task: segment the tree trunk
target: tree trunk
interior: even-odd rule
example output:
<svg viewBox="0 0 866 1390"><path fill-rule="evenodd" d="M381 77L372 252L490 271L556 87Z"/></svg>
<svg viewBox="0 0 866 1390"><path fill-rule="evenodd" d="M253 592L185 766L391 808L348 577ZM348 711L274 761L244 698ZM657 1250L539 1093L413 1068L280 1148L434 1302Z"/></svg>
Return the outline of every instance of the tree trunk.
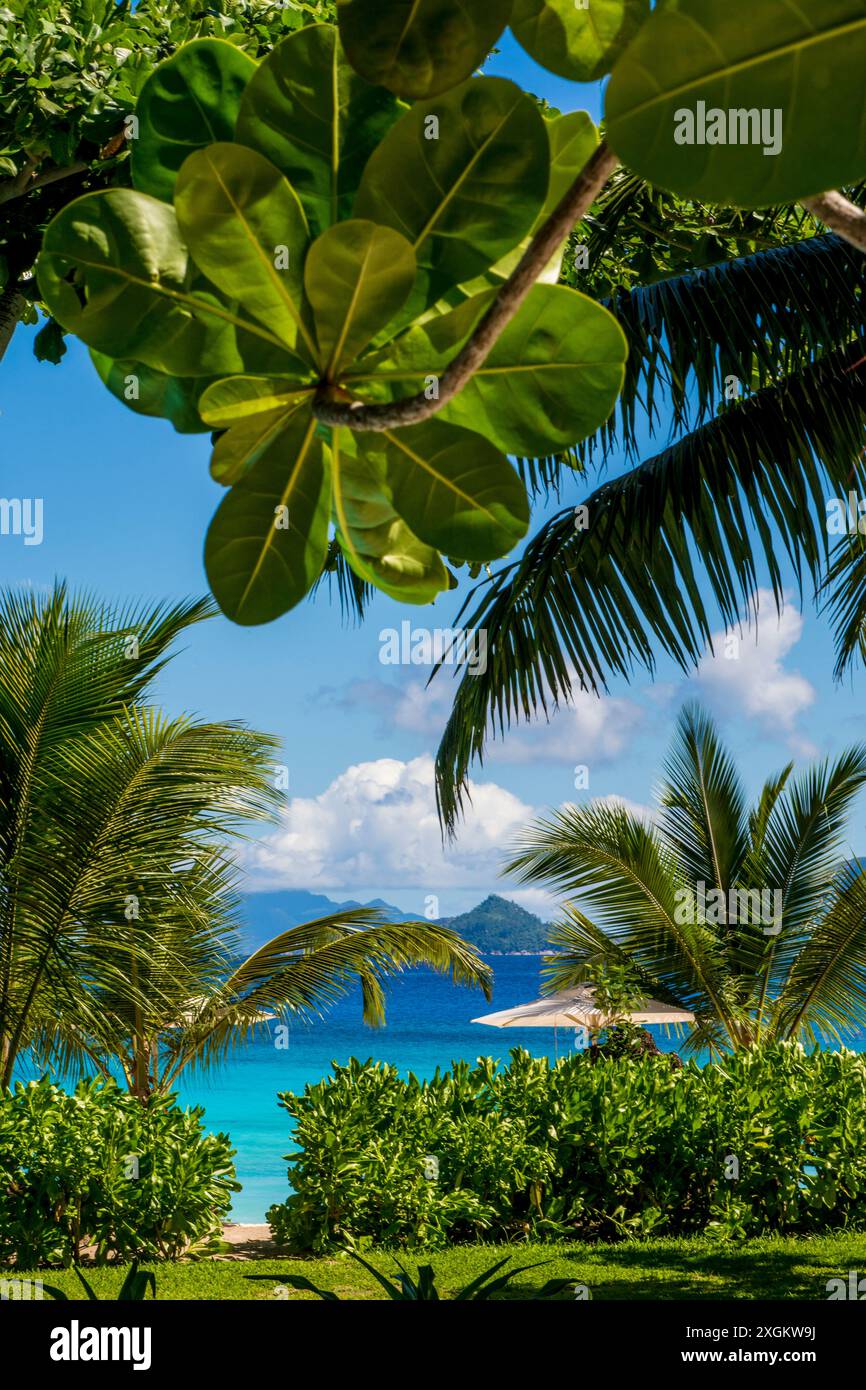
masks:
<svg viewBox="0 0 866 1390"><path fill-rule="evenodd" d="M1 361L11 340L15 329L24 311L27 301L14 284L10 284L0 295L0 359Z"/></svg>

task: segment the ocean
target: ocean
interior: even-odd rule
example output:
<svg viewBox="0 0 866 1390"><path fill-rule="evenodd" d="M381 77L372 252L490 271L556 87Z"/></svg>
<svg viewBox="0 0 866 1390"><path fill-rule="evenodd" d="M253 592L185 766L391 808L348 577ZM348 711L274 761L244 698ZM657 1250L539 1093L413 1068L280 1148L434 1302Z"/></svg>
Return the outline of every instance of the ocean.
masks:
<svg viewBox="0 0 866 1390"><path fill-rule="evenodd" d="M471 1018L538 998L543 960L538 956L509 955L488 958L495 972L493 1000L488 1005L479 991L456 986L427 970L414 970L396 978L389 988L386 1026L378 1030L363 1026L358 995L348 996L319 1021L291 1025L288 1048L277 1049L274 1037L261 1028L255 1041L240 1050L220 1069L209 1074L185 1073L178 1091L182 1102L205 1106L207 1129L228 1132L237 1151L235 1162L242 1190L235 1198L230 1218L239 1222L262 1222L269 1205L284 1200L288 1193L286 1154L293 1148L289 1115L277 1104L277 1092L298 1091L330 1074L333 1061L341 1065L353 1057L386 1061L423 1079L456 1060L473 1061L482 1054L507 1061L510 1049L519 1045L536 1056L554 1056L554 1030L487 1027L470 1023ZM558 1030L559 1056L565 1055L574 1046L574 1032ZM677 1042L655 1029L660 1048L674 1050Z"/></svg>

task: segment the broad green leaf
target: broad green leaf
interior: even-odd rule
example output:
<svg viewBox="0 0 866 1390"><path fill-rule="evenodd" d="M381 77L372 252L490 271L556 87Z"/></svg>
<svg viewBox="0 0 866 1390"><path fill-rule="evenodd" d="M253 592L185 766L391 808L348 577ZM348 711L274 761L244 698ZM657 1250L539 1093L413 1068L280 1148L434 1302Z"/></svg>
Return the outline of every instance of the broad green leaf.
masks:
<svg viewBox="0 0 866 1390"><path fill-rule="evenodd" d="M249 320L204 288L189 288L193 269L172 207L130 189L112 189L82 196L62 209L47 227L38 266L39 291L54 317L89 346L116 359L133 359L174 376L213 376L231 374L244 370L236 339L239 327L279 348L280 342L269 330Z"/></svg>
<svg viewBox="0 0 866 1390"><path fill-rule="evenodd" d="M383 88L370 86L346 61L336 29L330 25L313 25L298 31L279 43L257 69L241 100L234 139L261 152L288 178L304 206L313 235L350 215L364 165L399 114L397 99Z"/></svg>
<svg viewBox="0 0 866 1390"><path fill-rule="evenodd" d="M530 230L546 199L549 183L550 148L544 121L534 102L509 80L479 77L422 106L417 104L398 121L369 161L362 180L354 215L395 228L412 244L419 267L418 282L409 303L412 313L435 303L449 289L482 273L518 244Z"/></svg>
<svg viewBox="0 0 866 1390"><path fill-rule="evenodd" d="M257 68L253 60L234 45L221 39L203 38L190 42L156 67L142 87L136 110L139 127L136 138L132 140L131 165L133 185L139 190L170 203L178 171L189 154L216 141L231 140L244 89Z"/></svg>
<svg viewBox="0 0 866 1390"><path fill-rule="evenodd" d="M334 517L338 541L351 567L359 577L400 601L420 605L432 602L436 595L450 587L448 571L437 551L421 542L394 510L385 482L383 461L359 455L357 436L344 429L334 430L332 449Z"/></svg>
<svg viewBox="0 0 866 1390"><path fill-rule="evenodd" d="M311 391L311 384L300 382L288 377L245 376L226 377L207 387L200 397L199 407L202 418L211 428L226 428L249 416L286 409Z"/></svg>
<svg viewBox="0 0 866 1390"><path fill-rule="evenodd" d="M408 0L336 0L340 35L349 61L371 83L380 84L408 100L419 100L440 94L466 80L479 67L508 24L512 0Z"/></svg>
<svg viewBox="0 0 866 1390"><path fill-rule="evenodd" d="M391 228L356 218L329 229L311 246L306 262L304 278L307 297L312 307L322 367L333 380L341 365L350 363L394 317L406 302L415 283L416 263L412 248L405 238Z"/></svg>
<svg viewBox="0 0 866 1390"><path fill-rule="evenodd" d="M615 68L606 96L607 132L612 146L627 165L655 185L691 197L747 208L783 204L862 179L866 173L866 122L860 119L866 46L866 6L862 0L814 0L807 5L786 0L678 0L657 9Z"/></svg>
<svg viewBox="0 0 866 1390"><path fill-rule="evenodd" d="M135 412L146 416L168 419L179 433L204 433L210 428L200 415L198 406L201 395L208 383L206 378L185 378L168 375L138 362L115 360L91 348L90 356L103 383L115 397Z"/></svg>
<svg viewBox="0 0 866 1390"><path fill-rule="evenodd" d="M240 419L219 436L212 451L210 469L212 479L224 486L233 486L246 476L271 443L284 432L290 419L309 402L310 393L306 392L288 401L280 407Z"/></svg>
<svg viewBox="0 0 866 1390"><path fill-rule="evenodd" d="M205 564L211 589L221 609L234 621L248 626L271 621L296 605L307 593L322 570L327 550L330 497L328 469L316 422L309 409L287 413L285 426L267 445L222 502L211 523L205 545Z"/></svg>
<svg viewBox="0 0 866 1390"><path fill-rule="evenodd" d="M191 155L179 173L175 195L178 223L197 265L220 290L239 302L289 348L316 360L315 344L304 319L303 266L309 233L303 209L290 184L266 158L245 147L221 142Z"/></svg>
<svg viewBox="0 0 866 1390"><path fill-rule="evenodd" d="M530 457L544 456L572 445L594 433L611 414L623 386L628 348L626 337L613 315L592 299L566 286L537 285L464 390L442 410L439 417L479 432L504 451Z"/></svg>
<svg viewBox="0 0 866 1390"><path fill-rule="evenodd" d="M536 285L489 355L457 397L440 409L436 421L449 421L479 433L504 452L527 456L544 456L573 444L597 430L611 412L622 388L628 349L626 337L614 317L595 301L566 286ZM360 393L375 398L394 397L421 389L427 376L440 374L464 344L492 299L489 293L470 300L451 313L413 328L371 361L372 382L357 382Z"/></svg>
<svg viewBox="0 0 866 1390"><path fill-rule="evenodd" d="M632 40L650 13L650 0L588 0L582 8L573 0L514 0L511 21L512 32L519 43L539 64L559 76L581 82L595 81L610 72L620 54Z"/></svg>
<svg viewBox="0 0 866 1390"><path fill-rule="evenodd" d="M537 228L551 215L597 148L599 141L598 132L587 112L577 111L546 120L546 124L551 153L551 173L547 199L536 224Z"/></svg>
<svg viewBox="0 0 866 1390"><path fill-rule="evenodd" d="M470 561L490 560L507 554L526 532L530 516L524 484L503 454L483 437L435 418L418 425L380 433L365 433L359 436L358 449L365 458L383 461L385 480L396 511L419 539L443 552Z"/></svg>

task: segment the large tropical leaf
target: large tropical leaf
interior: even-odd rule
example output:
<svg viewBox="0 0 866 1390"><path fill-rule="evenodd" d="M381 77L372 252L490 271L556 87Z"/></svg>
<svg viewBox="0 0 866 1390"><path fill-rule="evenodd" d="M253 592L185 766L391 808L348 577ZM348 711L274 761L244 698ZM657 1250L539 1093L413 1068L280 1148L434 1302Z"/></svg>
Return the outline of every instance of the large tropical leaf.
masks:
<svg viewBox="0 0 866 1390"><path fill-rule="evenodd" d="M587 5L577 5L574 0L514 0L510 25L516 39L539 64L562 77L581 82L595 81L610 72L619 54L625 49L649 14L649 0L588 0Z"/></svg>
<svg viewBox="0 0 866 1390"><path fill-rule="evenodd" d="M321 571L327 551L330 498L329 472L322 439L310 410L292 405L285 411L283 428L274 428L268 440L225 497L211 523L205 545L205 563L211 589L222 610L239 624L256 624L272 621L304 598Z"/></svg>
<svg viewBox="0 0 866 1390"><path fill-rule="evenodd" d="M335 430L331 450L333 486L334 516L338 539L350 567L362 583L373 585L403 602L426 605L450 585L448 572L436 550L418 539L397 512L389 492L382 460L362 451L351 431Z"/></svg>
<svg viewBox="0 0 866 1390"><path fill-rule="evenodd" d="M254 61L234 44L216 38L201 38L184 45L178 51L157 66L144 83L135 109L139 128L132 143L131 165L134 188L170 203L178 171L189 154L213 142L230 140L245 87L257 69Z"/></svg>
<svg viewBox="0 0 866 1390"><path fill-rule="evenodd" d="M174 200L178 223L198 267L229 297L238 300L292 352L313 363L317 359L314 340L305 320L303 269L309 235L304 209L290 184L268 160L251 149L229 143L216 143L188 157L178 177Z"/></svg>
<svg viewBox="0 0 866 1390"><path fill-rule="evenodd" d="M861 180L866 174L866 130L858 119L817 119L832 89L833 111L859 111L862 64L866 58L866 12L861 0L817 0L806 9L794 0L773 0L756 7L752 0L681 0L658 6L616 64L606 95L607 135L623 162L660 187L726 205L759 207L788 202ZM703 118L717 112L721 120L708 126Z"/></svg>
<svg viewBox="0 0 866 1390"><path fill-rule="evenodd" d="M481 434L504 451L525 456L544 456L574 444L597 430L613 409L624 379L627 343L617 320L596 302L564 286L536 285L486 358L458 395L441 409L437 417ZM455 310L416 326L385 350L377 364L373 387L388 379L396 392L422 388L428 375L441 374L468 337L491 300L489 292L472 298Z"/></svg>
<svg viewBox="0 0 866 1390"><path fill-rule="evenodd" d="M264 155L287 177L303 203L314 236L350 214L364 165L400 112L395 97L383 88L369 85L347 62L333 25L311 25L294 33L277 45L258 67L241 100L234 138Z"/></svg>
<svg viewBox="0 0 866 1390"><path fill-rule="evenodd" d="M365 168L354 210L355 216L395 228L413 245L419 268L419 285L410 302L413 312L435 303L447 290L482 273L518 244L534 223L548 192L550 147L544 121L532 100L512 82L500 78L474 78L429 103L415 105L401 117L373 154Z"/></svg>
<svg viewBox="0 0 866 1390"><path fill-rule="evenodd" d="M360 436L358 448L362 456L377 465L395 509L419 540L447 554L471 561L488 561L509 553L525 534L530 518L525 488L506 456L482 436L435 418L415 426Z"/></svg>
<svg viewBox="0 0 866 1390"><path fill-rule="evenodd" d="M312 307L322 367L329 379L337 379L342 365L352 363L357 356L403 307L413 288L416 272L415 256L408 240L392 229L359 219L351 219L327 230L311 246L305 263L304 276L307 297Z"/></svg>
<svg viewBox="0 0 866 1390"><path fill-rule="evenodd" d="M55 318L88 345L113 358L132 358L165 373L181 376L215 376L245 369L235 336L239 327L279 348L281 340L266 328L237 313L205 288L190 288L190 260L172 207L128 188L88 194L65 207L46 228L38 266L39 290Z"/></svg>
<svg viewBox="0 0 866 1390"><path fill-rule="evenodd" d="M209 383L208 378L172 376L158 371L139 362L115 360L91 349L90 356L103 383L113 395L135 412L147 416L169 419L179 433L204 433L208 428L199 413L198 403L202 393Z"/></svg>
<svg viewBox="0 0 866 1390"><path fill-rule="evenodd" d="M466 80L481 64L509 22L512 0L489 0L468 4L463 0L338 0L337 9L341 40L351 64L372 83L381 84L403 98L415 101L438 95Z"/></svg>

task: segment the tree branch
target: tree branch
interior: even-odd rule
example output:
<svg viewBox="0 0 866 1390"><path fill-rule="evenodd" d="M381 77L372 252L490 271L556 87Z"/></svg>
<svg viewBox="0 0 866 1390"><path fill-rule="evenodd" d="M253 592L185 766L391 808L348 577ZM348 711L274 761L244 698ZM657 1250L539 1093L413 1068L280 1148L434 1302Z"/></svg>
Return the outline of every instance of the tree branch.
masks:
<svg viewBox="0 0 866 1390"><path fill-rule="evenodd" d="M6 287L0 295L0 360L2 360L26 306L26 299L14 282Z"/></svg>
<svg viewBox="0 0 866 1390"><path fill-rule="evenodd" d="M313 410L319 420L330 426L346 426L355 431L380 431L418 423L432 416L459 393L487 358L504 330L516 314L554 254L594 201L619 162L603 141L537 235L467 342L440 378L438 398L431 400L423 393L388 404L338 403L328 399L327 388L323 388L315 400Z"/></svg>
<svg viewBox="0 0 866 1390"><path fill-rule="evenodd" d="M862 252L866 252L866 213L837 191L829 191L823 194L801 200L803 205L811 215Z"/></svg>
<svg viewBox="0 0 866 1390"><path fill-rule="evenodd" d="M0 183L0 204L17 199L47 185L85 172L90 166L84 161L78 161L67 166L50 169L39 175L33 175L33 166L28 167L15 177Z"/></svg>

